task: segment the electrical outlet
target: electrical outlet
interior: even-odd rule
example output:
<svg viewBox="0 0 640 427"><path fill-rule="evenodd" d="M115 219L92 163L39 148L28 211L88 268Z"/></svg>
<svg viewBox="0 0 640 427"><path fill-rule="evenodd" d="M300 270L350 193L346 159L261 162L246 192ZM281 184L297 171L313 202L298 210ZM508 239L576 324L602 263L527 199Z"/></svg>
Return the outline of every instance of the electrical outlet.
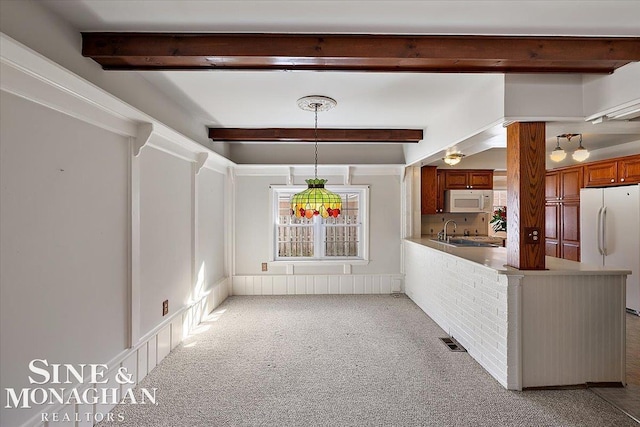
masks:
<svg viewBox="0 0 640 427"><path fill-rule="evenodd" d="M162 304L162 315L164 316L168 314L169 310L169 302L168 300L164 300Z"/></svg>
<svg viewBox="0 0 640 427"><path fill-rule="evenodd" d="M525 243L530 244L536 244L541 243L541 229L538 227L526 227L524 228L525 232Z"/></svg>
<svg viewBox="0 0 640 427"><path fill-rule="evenodd" d="M263 271L268 271L268 264L265 262L264 261L261 265L262 272Z"/></svg>

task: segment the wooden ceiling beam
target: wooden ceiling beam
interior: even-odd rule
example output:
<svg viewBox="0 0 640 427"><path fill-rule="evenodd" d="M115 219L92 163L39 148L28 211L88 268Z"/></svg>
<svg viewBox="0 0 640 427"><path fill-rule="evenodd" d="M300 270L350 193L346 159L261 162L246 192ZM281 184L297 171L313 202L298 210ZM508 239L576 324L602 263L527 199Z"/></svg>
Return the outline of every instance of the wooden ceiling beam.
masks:
<svg viewBox="0 0 640 427"><path fill-rule="evenodd" d="M214 141L239 142L315 142L315 130L311 128L209 128L209 138ZM416 143L423 139L423 129L351 129L319 128L317 134L319 142L369 143Z"/></svg>
<svg viewBox="0 0 640 427"><path fill-rule="evenodd" d="M640 37L573 37L459 36L331 34L183 33L113 33L83 32L82 54L95 60L106 70L301 70L334 71L411 72L435 72L512 73L516 72L555 73L609 73L630 62L640 61Z"/></svg>

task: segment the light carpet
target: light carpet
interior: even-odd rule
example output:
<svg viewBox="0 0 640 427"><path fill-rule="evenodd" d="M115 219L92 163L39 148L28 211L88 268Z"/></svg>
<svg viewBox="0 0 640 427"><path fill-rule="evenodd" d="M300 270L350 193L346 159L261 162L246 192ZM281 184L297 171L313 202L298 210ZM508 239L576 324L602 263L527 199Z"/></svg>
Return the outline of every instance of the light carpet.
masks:
<svg viewBox="0 0 640 427"><path fill-rule="evenodd" d="M445 333L406 296L365 295L347 296L329 295L324 296L238 296L228 298L205 322L141 382L140 387L157 387L157 405L118 405L112 412L125 420L120 422L102 422L100 426L449 426L639 426L588 389L516 392L506 390L466 353L452 352L437 339Z"/></svg>

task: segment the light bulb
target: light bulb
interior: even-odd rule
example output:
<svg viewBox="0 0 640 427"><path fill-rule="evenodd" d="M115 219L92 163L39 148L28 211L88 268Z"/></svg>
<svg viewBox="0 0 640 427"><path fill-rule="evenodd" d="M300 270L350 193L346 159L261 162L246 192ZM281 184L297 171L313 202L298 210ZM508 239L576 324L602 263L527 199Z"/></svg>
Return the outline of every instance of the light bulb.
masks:
<svg viewBox="0 0 640 427"><path fill-rule="evenodd" d="M550 155L550 159L555 162L559 162L565 159L566 157L566 152L559 146L554 149Z"/></svg>
<svg viewBox="0 0 640 427"><path fill-rule="evenodd" d="M460 161L460 159L455 157L446 157L448 158L444 158L444 162L449 165L452 166L458 164Z"/></svg>
<svg viewBox="0 0 640 427"><path fill-rule="evenodd" d="M446 155L443 159L443 161L447 164L451 166L453 166L459 163L464 155L459 153L453 153Z"/></svg>
<svg viewBox="0 0 640 427"><path fill-rule="evenodd" d="M590 154L588 150L581 146L572 154L573 159L579 162L583 162L584 161L588 158Z"/></svg>

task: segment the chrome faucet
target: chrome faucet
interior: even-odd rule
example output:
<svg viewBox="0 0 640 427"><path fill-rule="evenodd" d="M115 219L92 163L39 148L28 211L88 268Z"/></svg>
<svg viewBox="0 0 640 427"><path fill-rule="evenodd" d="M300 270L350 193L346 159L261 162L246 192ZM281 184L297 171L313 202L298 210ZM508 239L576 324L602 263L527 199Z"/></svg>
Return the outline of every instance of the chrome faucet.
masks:
<svg viewBox="0 0 640 427"><path fill-rule="evenodd" d="M453 222L454 227L454 231L455 231L457 227L457 223L453 220L447 220L444 225L443 233L444 239L445 241L449 240L447 238L447 227L450 222Z"/></svg>

